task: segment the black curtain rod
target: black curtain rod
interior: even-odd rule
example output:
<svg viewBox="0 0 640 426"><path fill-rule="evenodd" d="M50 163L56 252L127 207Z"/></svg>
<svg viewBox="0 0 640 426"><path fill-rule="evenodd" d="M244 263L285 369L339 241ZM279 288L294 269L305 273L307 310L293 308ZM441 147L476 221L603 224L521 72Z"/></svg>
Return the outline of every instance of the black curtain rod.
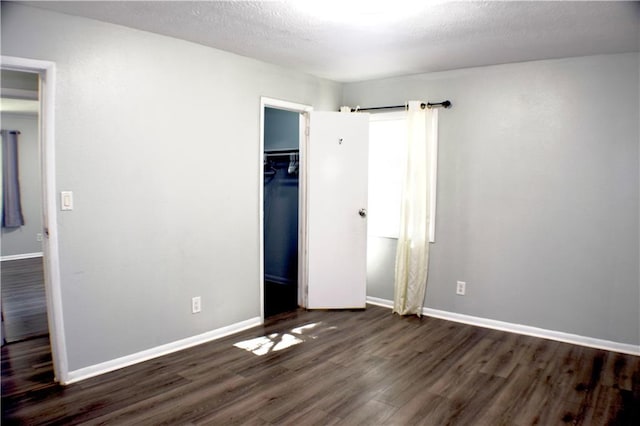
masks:
<svg viewBox="0 0 640 426"><path fill-rule="evenodd" d="M370 108L351 108L351 112L364 111L380 110L391 109L403 109L407 108L407 105L397 105L395 106L369 107ZM435 103L421 103L420 105L421 109L439 107L450 108L452 104L448 99L444 101Z"/></svg>

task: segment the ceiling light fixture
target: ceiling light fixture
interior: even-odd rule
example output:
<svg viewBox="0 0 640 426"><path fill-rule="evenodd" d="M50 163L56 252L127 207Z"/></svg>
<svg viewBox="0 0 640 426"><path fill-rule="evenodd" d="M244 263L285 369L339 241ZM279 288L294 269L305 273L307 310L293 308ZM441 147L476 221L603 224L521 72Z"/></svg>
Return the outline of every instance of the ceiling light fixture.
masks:
<svg viewBox="0 0 640 426"><path fill-rule="evenodd" d="M292 0L287 1L297 10L307 15L324 21L361 26L391 24L400 19L416 14L427 6L427 2L418 0L325 0Z"/></svg>

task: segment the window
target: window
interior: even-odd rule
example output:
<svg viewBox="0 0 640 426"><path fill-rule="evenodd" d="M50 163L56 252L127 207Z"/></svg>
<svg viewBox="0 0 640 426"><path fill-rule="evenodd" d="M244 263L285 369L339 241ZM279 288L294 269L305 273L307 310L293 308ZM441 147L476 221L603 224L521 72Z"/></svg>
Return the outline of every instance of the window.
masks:
<svg viewBox="0 0 640 426"><path fill-rule="evenodd" d="M403 180L406 167L407 143L407 116L406 111L399 112L371 114L370 119L368 210L368 235L376 237L399 238ZM429 242L435 243L437 170L438 142L437 133L437 115L433 115L430 123L426 124L428 130L436 133L431 139L433 154L429 163L430 173L430 205Z"/></svg>
<svg viewBox="0 0 640 426"><path fill-rule="evenodd" d="M401 196L405 165L407 132L406 125L406 111L399 112L371 114L370 124L368 209L368 235L377 237L398 238L400 225Z"/></svg>

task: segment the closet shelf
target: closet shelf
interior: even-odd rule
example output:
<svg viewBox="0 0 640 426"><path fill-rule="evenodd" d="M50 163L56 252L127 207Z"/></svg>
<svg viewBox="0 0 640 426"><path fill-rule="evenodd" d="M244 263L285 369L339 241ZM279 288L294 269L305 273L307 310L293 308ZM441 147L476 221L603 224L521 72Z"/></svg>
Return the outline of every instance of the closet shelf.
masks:
<svg viewBox="0 0 640 426"><path fill-rule="evenodd" d="M295 154L299 154L299 150L297 149L277 149L275 150L265 150L264 153L265 156L279 156Z"/></svg>

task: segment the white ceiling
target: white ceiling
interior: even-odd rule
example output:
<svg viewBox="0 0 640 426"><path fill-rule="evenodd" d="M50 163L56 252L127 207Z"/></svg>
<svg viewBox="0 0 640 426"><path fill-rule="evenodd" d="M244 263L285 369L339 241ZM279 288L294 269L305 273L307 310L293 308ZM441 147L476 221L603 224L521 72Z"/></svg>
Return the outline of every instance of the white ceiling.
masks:
<svg viewBox="0 0 640 426"><path fill-rule="evenodd" d="M304 0L298 1L189 1L31 2L27 4L65 13L82 16L183 39L338 81L346 82L494 64L585 55L638 51L640 42L640 2L613 1L607 2L530 1L524 2L490 1L390 0Z"/></svg>

